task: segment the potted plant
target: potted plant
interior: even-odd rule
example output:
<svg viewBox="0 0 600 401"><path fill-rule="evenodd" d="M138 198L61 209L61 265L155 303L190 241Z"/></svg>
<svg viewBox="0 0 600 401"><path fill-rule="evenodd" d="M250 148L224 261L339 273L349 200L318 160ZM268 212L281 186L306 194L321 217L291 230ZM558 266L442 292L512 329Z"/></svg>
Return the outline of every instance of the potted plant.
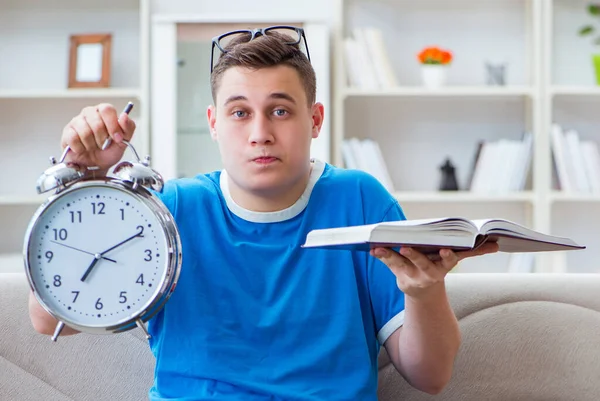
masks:
<svg viewBox="0 0 600 401"><path fill-rule="evenodd" d="M444 85L446 81L447 69L454 57L450 51L435 46L431 46L423 49L418 55L418 59L421 65L422 78L424 86L428 88L438 88Z"/></svg>
<svg viewBox="0 0 600 401"><path fill-rule="evenodd" d="M594 35L593 42L596 45L600 46L600 35L597 34L597 28L590 24L587 24L580 28L579 33L580 36L587 37ZM597 85L600 85L600 53L596 53L592 55L593 64L595 68L596 81ZM593 17L596 18L600 17L600 3L593 3L588 5L587 9L589 14Z"/></svg>

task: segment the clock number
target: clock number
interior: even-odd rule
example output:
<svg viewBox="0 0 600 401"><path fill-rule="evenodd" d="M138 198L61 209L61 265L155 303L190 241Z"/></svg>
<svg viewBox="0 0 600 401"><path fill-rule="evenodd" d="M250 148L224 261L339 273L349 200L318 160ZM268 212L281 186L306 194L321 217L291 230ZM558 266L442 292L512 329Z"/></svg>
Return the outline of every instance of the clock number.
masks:
<svg viewBox="0 0 600 401"><path fill-rule="evenodd" d="M54 279L53 285L56 287L60 287L62 284L61 280L61 276L60 275L56 275L52 278Z"/></svg>
<svg viewBox="0 0 600 401"><path fill-rule="evenodd" d="M54 240L59 240L59 239L63 241L67 239L68 234L67 230L63 228L64 229L57 230L59 229L53 229L54 235Z"/></svg>
<svg viewBox="0 0 600 401"><path fill-rule="evenodd" d="M152 251L148 249L146 250L145 251L146 255L148 255L144 258L145 259L143 260L148 262L152 260Z"/></svg>
<svg viewBox="0 0 600 401"><path fill-rule="evenodd" d="M92 207L93 214L103 215L106 213L104 212L105 204L102 202L97 202L99 203L93 202L91 203Z"/></svg>
<svg viewBox="0 0 600 401"><path fill-rule="evenodd" d="M47 262L50 263L53 258L53 252L51 251L47 251L45 254L46 259L47 257Z"/></svg>
<svg viewBox="0 0 600 401"><path fill-rule="evenodd" d="M125 211L122 207L121 209L119 209L121 213L121 220L124 221L125 219Z"/></svg>
<svg viewBox="0 0 600 401"><path fill-rule="evenodd" d="M127 302L126 291L122 291L120 294L120 299L119 303L123 304Z"/></svg>
<svg viewBox="0 0 600 401"><path fill-rule="evenodd" d="M71 291L73 295L74 294L75 294L74 298L72 302L75 303L79 295L80 291Z"/></svg>
<svg viewBox="0 0 600 401"><path fill-rule="evenodd" d="M103 304L101 302L101 298L98 298L97 303L96 301L95 307L97 310L101 310L103 308Z"/></svg>
<svg viewBox="0 0 600 401"><path fill-rule="evenodd" d="M144 281L143 274L140 274L140 275L136 281L136 283L141 284L139 285L144 285Z"/></svg>
<svg viewBox="0 0 600 401"><path fill-rule="evenodd" d="M82 221L82 212L80 211L70 211L71 218L71 222L74 223L76 222L81 223Z"/></svg>
<svg viewBox="0 0 600 401"><path fill-rule="evenodd" d="M144 228L142 225L139 225L135 228L140 231L139 232L138 236L139 235L141 237L143 236Z"/></svg>

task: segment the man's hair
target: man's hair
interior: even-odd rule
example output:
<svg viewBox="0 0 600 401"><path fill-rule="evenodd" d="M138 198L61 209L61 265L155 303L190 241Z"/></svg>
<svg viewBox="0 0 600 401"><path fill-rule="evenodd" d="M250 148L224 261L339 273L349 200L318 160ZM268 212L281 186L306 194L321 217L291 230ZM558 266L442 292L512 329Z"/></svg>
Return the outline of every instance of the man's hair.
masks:
<svg viewBox="0 0 600 401"><path fill-rule="evenodd" d="M316 77L313 67L305 54L300 50L299 45L292 45L285 43L290 41L290 37L278 32L271 32L266 35L261 35L249 41L250 33L241 34L229 43L225 49L227 51L221 55L211 74L211 89L213 100L216 105L216 96L222 77L226 70L233 67L240 67L252 69L258 69L283 65L288 66L297 71L306 94L309 106L316 102Z"/></svg>

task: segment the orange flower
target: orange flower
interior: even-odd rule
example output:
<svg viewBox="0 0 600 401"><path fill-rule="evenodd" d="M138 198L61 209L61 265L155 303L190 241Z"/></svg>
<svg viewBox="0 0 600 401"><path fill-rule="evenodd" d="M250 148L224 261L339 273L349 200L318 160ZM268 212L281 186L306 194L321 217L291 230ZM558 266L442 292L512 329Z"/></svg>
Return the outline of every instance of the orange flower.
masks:
<svg viewBox="0 0 600 401"><path fill-rule="evenodd" d="M441 63L444 64L449 64L452 60L452 54L448 51L442 51Z"/></svg>
<svg viewBox="0 0 600 401"><path fill-rule="evenodd" d="M449 64L452 60L453 57L451 52L447 50L442 49L436 46L432 46L424 48L418 55L419 61L423 64Z"/></svg>

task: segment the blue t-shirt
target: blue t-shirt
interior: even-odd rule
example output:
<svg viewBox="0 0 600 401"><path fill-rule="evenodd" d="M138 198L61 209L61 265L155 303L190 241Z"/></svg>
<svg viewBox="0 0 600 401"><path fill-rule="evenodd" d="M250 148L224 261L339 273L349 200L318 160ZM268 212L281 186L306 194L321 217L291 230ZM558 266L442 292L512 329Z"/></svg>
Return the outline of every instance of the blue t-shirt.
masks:
<svg viewBox="0 0 600 401"><path fill-rule="evenodd" d="M376 400L377 380L377 358L380 346L403 322L404 296L397 286L395 277L385 265L367 252L301 248L308 232L314 229L374 223L405 218L397 201L371 176L363 172L340 169L315 160L307 189L295 205L282 211L263 213L248 211L236 204L229 195L226 171L167 182L160 196L174 216L181 234L183 258L182 270L176 289L162 311L149 321L150 345L156 359L155 382L150 391L150 400Z"/></svg>

